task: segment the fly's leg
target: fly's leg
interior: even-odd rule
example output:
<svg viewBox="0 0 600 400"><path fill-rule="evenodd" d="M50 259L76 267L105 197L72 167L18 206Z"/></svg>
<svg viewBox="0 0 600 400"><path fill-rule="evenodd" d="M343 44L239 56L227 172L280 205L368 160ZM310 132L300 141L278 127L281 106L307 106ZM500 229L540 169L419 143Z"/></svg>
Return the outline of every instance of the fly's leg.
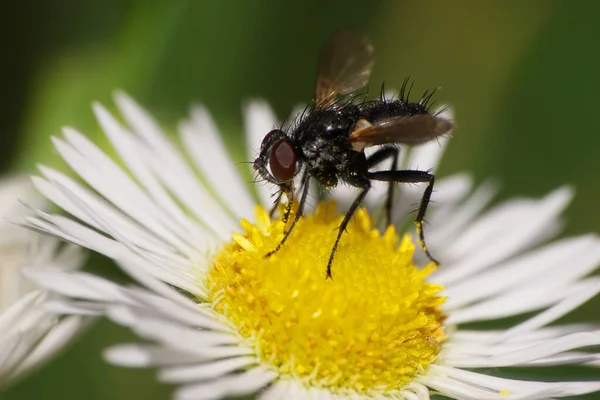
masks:
<svg viewBox="0 0 600 400"><path fill-rule="evenodd" d="M424 234L423 225L425 214L430 201L435 179L434 175L426 171L412 170L401 170L399 171L383 171L369 172L367 176L369 179L383 181L401 183L428 183L420 202L419 208L415 222L420 244L424 252L430 261L439 266L439 262L434 258L431 255L426 245Z"/></svg>
<svg viewBox="0 0 600 400"><path fill-rule="evenodd" d="M272 219L280 203L284 193L284 190L279 190L275 195L277 196L271 209L269 213L269 217Z"/></svg>
<svg viewBox="0 0 600 400"><path fill-rule="evenodd" d="M399 149L394 147L384 147L370 155L367 159L367 167L370 169L381 162L389 158L393 159L390 171L396 171L399 153ZM392 212L393 198L396 181L390 181L388 188L388 192L385 204L386 227L390 225L392 220Z"/></svg>
<svg viewBox="0 0 600 400"><path fill-rule="evenodd" d="M334 257L336 251L342 235L346 229L348 224L350 221L356 210L362 203L370 188L370 183L368 179L358 176L356 176L349 179L347 177L345 180L354 186L361 188L362 190L355 199L345 215L343 220L338 229L337 236L328 261L326 273L326 278L332 278L331 270Z"/></svg>
<svg viewBox="0 0 600 400"><path fill-rule="evenodd" d="M290 235L299 219L300 219L303 213L303 209L306 202L309 189L309 182L310 176L307 172L303 177L302 184L302 192L299 205L291 225L285 232L281 242L277 246L275 249L265 255L265 258L269 257L279 251ZM293 206L293 200L288 196L288 203L286 206L286 210L283 219L286 224L290 214ZM286 191L286 197L288 194Z"/></svg>

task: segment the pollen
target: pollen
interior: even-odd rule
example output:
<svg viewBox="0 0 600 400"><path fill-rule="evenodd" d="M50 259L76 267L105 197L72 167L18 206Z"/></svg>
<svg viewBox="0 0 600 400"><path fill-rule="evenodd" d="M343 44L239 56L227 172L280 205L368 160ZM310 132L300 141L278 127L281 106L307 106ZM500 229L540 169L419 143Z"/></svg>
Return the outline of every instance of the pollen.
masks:
<svg viewBox="0 0 600 400"><path fill-rule="evenodd" d="M326 265L343 215L338 214L333 203L321 203L315 213L301 218L287 241L276 254L264 258L280 242L284 233L284 222L272 219L263 208L257 207L255 224L242 220L243 233L235 235L214 259L206 281L214 308L225 316L250 343L263 363L270 365L281 375L299 379L308 386L325 388L337 393L370 395L394 392L427 370L428 365L435 360L445 339L442 308L445 298L439 295L443 287L426 281L436 266L432 264L419 269L413 262L414 245L409 234L401 238L391 225L383 234L374 227L374 221L363 208L358 211L342 237L332 267L333 279L326 279Z"/></svg>

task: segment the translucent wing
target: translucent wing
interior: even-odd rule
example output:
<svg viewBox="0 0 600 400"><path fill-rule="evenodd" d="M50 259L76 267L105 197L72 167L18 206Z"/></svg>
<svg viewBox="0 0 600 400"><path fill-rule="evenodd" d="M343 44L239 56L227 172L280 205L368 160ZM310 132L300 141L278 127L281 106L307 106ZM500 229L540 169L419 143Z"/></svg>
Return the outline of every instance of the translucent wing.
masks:
<svg viewBox="0 0 600 400"><path fill-rule="evenodd" d="M396 143L410 145L416 145L424 143L448 133L453 128L453 124L450 120L429 114L421 114L412 116L399 116L390 118L374 124L370 124L366 122L350 134L350 141L355 144L355 148L361 149L365 147L390 143Z"/></svg>
<svg viewBox="0 0 600 400"><path fill-rule="evenodd" d="M318 61L315 99L316 107L321 108L331 105L339 95L345 95L364 87L368 82L373 63L373 47L363 34L355 29L341 31L332 36L322 49Z"/></svg>

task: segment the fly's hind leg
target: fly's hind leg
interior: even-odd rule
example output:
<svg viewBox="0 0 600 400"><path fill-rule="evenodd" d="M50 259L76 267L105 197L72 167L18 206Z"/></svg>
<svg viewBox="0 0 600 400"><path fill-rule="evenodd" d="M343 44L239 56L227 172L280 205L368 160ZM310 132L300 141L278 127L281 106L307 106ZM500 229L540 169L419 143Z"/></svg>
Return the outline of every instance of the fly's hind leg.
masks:
<svg viewBox="0 0 600 400"><path fill-rule="evenodd" d="M390 171L397 171L397 166L399 153L399 149L395 147L384 147L370 155L367 159L367 167L370 169L381 162L389 158L393 159ZM388 192L385 204L386 227L390 225L392 221L392 212L393 198L396 181L389 181Z"/></svg>
<svg viewBox="0 0 600 400"><path fill-rule="evenodd" d="M420 244L424 252L431 262L439 266L439 262L431 255L426 245L423 227L424 219L430 200L433 189L435 179L434 175L426 171L410 170L401 170L397 171L383 171L369 172L368 177L370 179L382 181L401 183L428 183L420 202L419 208L415 222Z"/></svg>
<svg viewBox="0 0 600 400"><path fill-rule="evenodd" d="M336 251L342 235L345 231L352 217L365 198L370 188L370 182L367 178L359 176L355 176L353 177L348 177L345 179L347 183L362 189L351 205L346 213L342 222L339 226L337 236L328 261L326 273L326 278L332 278L331 270L334 257Z"/></svg>

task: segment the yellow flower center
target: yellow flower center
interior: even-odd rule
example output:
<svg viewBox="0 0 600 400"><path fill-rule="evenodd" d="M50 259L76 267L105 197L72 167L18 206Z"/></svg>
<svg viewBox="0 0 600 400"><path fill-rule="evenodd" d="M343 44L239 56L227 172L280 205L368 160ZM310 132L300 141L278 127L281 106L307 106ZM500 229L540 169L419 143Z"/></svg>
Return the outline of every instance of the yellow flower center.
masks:
<svg viewBox="0 0 600 400"><path fill-rule="evenodd" d="M332 267L333 279L326 279L326 265L343 215L336 213L334 204L320 204L315 214L301 218L285 245L271 257L265 258L265 254L274 249L283 237L284 223L279 220L271 220L264 209L256 207L256 225L242 219L245 234L234 234L233 239L215 258L207 279L210 296L216 310L225 315L254 346L260 359L280 372L305 381L307 385L322 387L340 393L371 394L397 390L424 371L436 356L445 337L442 323L444 319L441 308L445 298L437 295L444 287L424 281L435 267L430 265L420 269L413 264L414 245L408 235L400 239L392 226L383 235L375 228L372 220L364 209L358 211L341 240Z"/></svg>

